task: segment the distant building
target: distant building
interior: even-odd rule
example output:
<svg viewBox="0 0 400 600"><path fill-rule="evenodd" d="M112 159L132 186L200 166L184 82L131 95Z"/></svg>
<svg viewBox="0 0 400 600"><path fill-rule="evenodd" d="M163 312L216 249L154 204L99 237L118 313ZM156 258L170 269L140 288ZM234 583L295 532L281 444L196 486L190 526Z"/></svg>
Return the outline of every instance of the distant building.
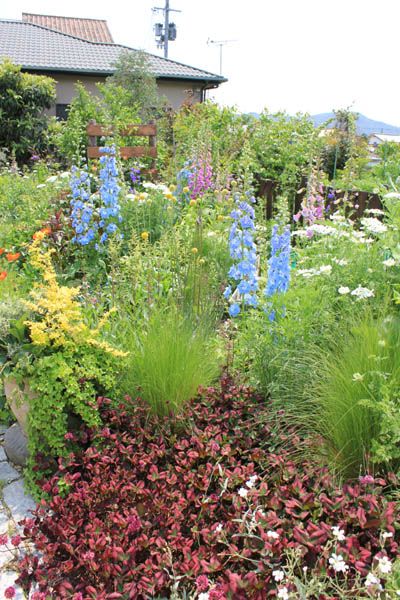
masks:
<svg viewBox="0 0 400 600"><path fill-rule="evenodd" d="M0 20L0 59L8 58L14 63L22 66L22 71L50 76L56 80L57 100L51 113L62 118L66 113L66 109L75 95L75 85L79 80L91 93L96 93L96 83L105 81L115 70L115 64L121 52L126 51L136 53L136 49L114 43L106 22L101 20L38 15L23 13L23 20ZM227 80L224 77L146 52L149 63L149 68L156 78L160 95L165 96L173 108L178 108L189 95L192 102L201 102L205 100L207 90L215 88Z"/></svg>
<svg viewBox="0 0 400 600"><path fill-rule="evenodd" d="M400 135L395 135L375 133L369 136L368 141L370 146L372 146L376 147L384 143L400 143Z"/></svg>
<svg viewBox="0 0 400 600"><path fill-rule="evenodd" d="M400 135L374 133L369 136L368 141L369 157L369 161L368 165L373 166L381 162L381 158L377 155L376 151L377 147L383 144L388 143L396 143L400 144Z"/></svg>

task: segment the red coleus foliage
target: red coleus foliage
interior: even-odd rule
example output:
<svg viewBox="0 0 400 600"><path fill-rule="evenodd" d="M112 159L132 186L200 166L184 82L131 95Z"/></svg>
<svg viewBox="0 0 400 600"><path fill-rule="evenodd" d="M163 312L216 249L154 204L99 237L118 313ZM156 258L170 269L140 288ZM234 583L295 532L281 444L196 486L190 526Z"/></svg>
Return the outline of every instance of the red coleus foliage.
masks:
<svg viewBox="0 0 400 600"><path fill-rule="evenodd" d="M379 529L394 533L395 505L384 500L381 481L373 485L357 482L338 489L325 469L309 462L295 463L291 457L299 441L293 432L280 433L279 422L272 423L263 418L267 406L250 389L236 386L227 378L223 378L220 389L209 389L191 407L187 413L171 422L156 423L139 400L115 411L107 399L98 399L105 427L100 431L83 432L79 443L85 442L86 449L71 454L69 460L43 488L51 495L51 501L38 509L34 518L25 523L24 533L37 547L41 557L25 557L21 562L20 583L27 589L34 583L39 584L38 598L49 597L88 600L167 598L174 584L190 593L210 591L210 599L260 600L277 596L277 586L271 571L285 565L285 551L297 549L302 555L302 566L326 573L330 551L340 553L350 568L346 585L351 588L355 573L367 574L374 556L380 552ZM385 552L389 558L396 556L398 545L394 535L385 542ZM332 526L338 526L345 531L345 540L333 543Z"/></svg>

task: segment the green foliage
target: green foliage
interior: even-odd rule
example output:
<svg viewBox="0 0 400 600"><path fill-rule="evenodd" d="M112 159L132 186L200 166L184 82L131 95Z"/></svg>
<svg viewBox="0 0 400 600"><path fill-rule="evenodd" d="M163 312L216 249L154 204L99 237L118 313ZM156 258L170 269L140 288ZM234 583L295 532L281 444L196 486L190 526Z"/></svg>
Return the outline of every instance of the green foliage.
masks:
<svg viewBox="0 0 400 600"><path fill-rule="evenodd" d="M200 385L207 386L218 376L218 364L215 350L212 345L211 331L203 321L195 322L182 315L173 306L166 310L155 310L150 319L141 332L131 328L125 339L126 347L129 351L128 365L123 377L122 386L125 393L133 395L138 386L140 395L157 415L162 416L172 415L180 411L188 400L195 396Z"/></svg>
<svg viewBox="0 0 400 600"><path fill-rule="evenodd" d="M225 179L232 173L239 172L244 148L249 149L246 145L251 133L253 118L242 114L235 107L221 107L210 101L202 103L198 103L182 107L176 116L173 127L175 159L174 163L175 174L188 159L192 158L195 150L199 143L206 143L210 147L212 156L212 163L214 171L220 174L222 188L226 185Z"/></svg>
<svg viewBox="0 0 400 600"><path fill-rule="evenodd" d="M321 154L324 170L328 175L329 179L334 179L338 170L344 169L348 160L351 157L356 139L356 126L357 114L352 112L348 109L341 109L334 111L335 118L333 127L325 137L326 143Z"/></svg>
<svg viewBox="0 0 400 600"><path fill-rule="evenodd" d="M88 138L86 130L89 121L94 120L99 124L109 127L114 127L117 131L127 125L141 121L138 114L139 106L132 101L129 91L119 86L109 83L97 85L98 95L91 94L79 81L75 86L77 92L69 107L67 121L56 123L53 128L52 140L61 156L69 163L79 164L86 155L86 150L88 143ZM115 139L118 143L119 138L117 132Z"/></svg>
<svg viewBox="0 0 400 600"><path fill-rule="evenodd" d="M33 234L48 220L56 206L60 195L67 185L67 180L58 179L58 183L45 182L50 173L46 168L42 166L27 174L22 177L12 172L4 172L0 174L0 247L10 250L15 249L20 250L25 243L31 239Z"/></svg>
<svg viewBox="0 0 400 600"><path fill-rule="evenodd" d="M318 132L308 115L298 114L292 117L283 112L274 114L264 110L256 124L252 138L252 144L256 159L255 172L261 179L270 179L279 182L281 189L292 196L297 190L303 176L307 175L310 168L318 146Z"/></svg>
<svg viewBox="0 0 400 600"><path fill-rule="evenodd" d="M5 147L16 157L17 162L25 162L33 152L40 152L46 150L46 132L49 118L43 113L44 109L49 109L55 100L55 81L49 77L21 73L21 67L14 65L8 60L4 60L0 65L0 147Z"/></svg>
<svg viewBox="0 0 400 600"><path fill-rule="evenodd" d="M383 320L377 321L366 319L354 327L346 340L334 345L332 350L321 356L319 376L316 384L313 388L313 399L310 407L316 411L313 421L317 431L324 439L327 454L334 467L344 474L353 477L375 468L398 469L400 465L400 356L398 352L400 340L400 324L399 319L388 317Z"/></svg>
<svg viewBox="0 0 400 600"><path fill-rule="evenodd" d="M131 104L138 106L141 118L145 121L154 118L164 102L164 100L158 94L156 78L150 71L150 65L148 55L142 51L131 52L127 50L121 52L114 66L115 70L114 74L108 79L108 83L111 93L118 86L126 90Z"/></svg>

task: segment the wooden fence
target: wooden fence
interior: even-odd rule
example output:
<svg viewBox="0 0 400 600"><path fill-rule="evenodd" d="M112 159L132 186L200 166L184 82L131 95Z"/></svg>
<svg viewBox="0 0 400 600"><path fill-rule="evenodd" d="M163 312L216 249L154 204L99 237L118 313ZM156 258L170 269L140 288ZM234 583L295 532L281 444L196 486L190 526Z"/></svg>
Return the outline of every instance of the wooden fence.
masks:
<svg viewBox="0 0 400 600"><path fill-rule="evenodd" d="M347 192L347 200L353 208L345 207L351 218L358 219L362 217L367 209L383 209L381 199L378 194L355 190ZM265 199L265 218L269 220L273 218L277 198L280 193L279 186L279 182L271 180L260 180L258 186L258 196ZM342 205L346 192L342 190L334 192L334 200L327 197L331 188L323 188L322 194L325 198L325 207L333 212L338 209ZM307 183L304 181L296 195L295 199L292 206L292 216L300 211L303 200L307 193Z"/></svg>
<svg viewBox="0 0 400 600"><path fill-rule="evenodd" d="M141 170L141 172L152 175L157 173L155 160L157 157L157 127L155 123L151 122L150 123L141 125L135 124L129 125L118 133L123 137L128 137L132 136L148 138L148 145L144 145L124 146L119 149L121 157L125 159L132 158L140 158L144 157L151 158L150 168L145 170ZM87 158L92 159L99 158L103 155L101 151L101 146L98 146L98 138L112 135L115 132L113 128L100 125L93 120L88 124L86 129L88 136Z"/></svg>

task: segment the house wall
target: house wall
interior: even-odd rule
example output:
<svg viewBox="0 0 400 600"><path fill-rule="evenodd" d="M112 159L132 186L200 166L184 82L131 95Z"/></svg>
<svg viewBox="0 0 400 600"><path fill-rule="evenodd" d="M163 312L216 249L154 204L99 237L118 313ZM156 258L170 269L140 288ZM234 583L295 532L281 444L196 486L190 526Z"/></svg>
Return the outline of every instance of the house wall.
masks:
<svg viewBox="0 0 400 600"><path fill-rule="evenodd" d="M57 104L70 104L75 94L75 84L79 81L83 84L88 91L94 94L98 93L96 83L105 81L106 77L97 76L54 73L50 75L56 80ZM160 95L165 96L172 107L176 110L187 99L189 94L192 102L201 102L201 81L197 84L189 81L159 80L157 82ZM55 106L50 109L49 114L53 115L57 114Z"/></svg>

